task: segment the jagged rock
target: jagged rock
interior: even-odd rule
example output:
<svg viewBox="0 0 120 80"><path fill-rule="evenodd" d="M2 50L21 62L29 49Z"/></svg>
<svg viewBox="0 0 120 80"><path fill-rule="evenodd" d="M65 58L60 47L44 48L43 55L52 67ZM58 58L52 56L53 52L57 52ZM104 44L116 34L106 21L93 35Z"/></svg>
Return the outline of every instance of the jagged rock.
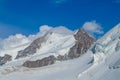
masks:
<svg viewBox="0 0 120 80"><path fill-rule="evenodd" d="M76 58L83 54L84 53L90 48L91 44L93 44L96 40L88 35L83 29L79 29L78 31L74 36L74 37L76 40L76 41L75 45L71 48L70 49L69 54L68 52L68 57L71 59Z"/></svg>
<svg viewBox="0 0 120 80"><path fill-rule="evenodd" d="M6 54L2 57L0 57L0 65L2 65L6 63L7 63L7 62L12 60L12 56L11 56L7 54Z"/></svg>
<svg viewBox="0 0 120 80"><path fill-rule="evenodd" d="M116 46L115 50L117 51L120 50L120 41L119 41Z"/></svg>
<svg viewBox="0 0 120 80"><path fill-rule="evenodd" d="M24 67L33 68L45 66L50 65L55 63L56 59L52 54L51 56L43 58L44 59L33 61L26 61L23 65Z"/></svg>
<svg viewBox="0 0 120 80"><path fill-rule="evenodd" d="M68 60L68 55L66 54L64 55L58 55L56 59L57 61L61 61Z"/></svg>
<svg viewBox="0 0 120 80"><path fill-rule="evenodd" d="M23 65L24 67L33 68L45 66L50 65L55 63L55 61L63 61L68 59L67 56L68 55L58 55L56 59L53 55L48 56L50 57L46 57L39 60L33 61L26 61Z"/></svg>
<svg viewBox="0 0 120 80"><path fill-rule="evenodd" d="M23 57L25 57L29 55L34 55L32 54L36 53L37 49L39 49L41 46L41 42L42 44L45 40L44 36L42 37L41 37L35 40L26 48L24 50L18 51L18 53L16 57L16 59Z"/></svg>

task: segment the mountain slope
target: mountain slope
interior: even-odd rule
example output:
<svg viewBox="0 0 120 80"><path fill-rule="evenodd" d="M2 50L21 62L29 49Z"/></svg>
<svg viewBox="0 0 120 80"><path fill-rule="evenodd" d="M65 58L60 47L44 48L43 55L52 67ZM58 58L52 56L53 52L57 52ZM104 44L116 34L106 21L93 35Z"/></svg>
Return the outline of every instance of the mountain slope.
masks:
<svg viewBox="0 0 120 80"><path fill-rule="evenodd" d="M120 38L120 24L119 24L116 26L111 30L104 36L96 42L93 46L90 51L91 52L94 54L94 61L92 61L93 65L89 68L83 72L78 75L79 79L86 80L111 80L115 79L113 80L119 80L120 78L119 76L120 72L120 65L119 67L120 63L119 64L120 60L120 44L119 46Z"/></svg>
<svg viewBox="0 0 120 80"><path fill-rule="evenodd" d="M65 43L65 46L63 43L59 43L64 45L56 45L55 44L51 45L52 47L53 45L57 46L52 48L48 45L50 48L50 49L47 50L51 50L53 51L49 54L48 54L44 52L45 48L43 50L43 54L41 53L39 48L38 53L35 54L30 57L30 56L16 60L12 62L9 62L1 67L0 68L0 80L21 80L119 80L120 78L119 74L120 74L120 35L120 24L119 24L112 29L104 36L92 45L86 53L77 58L65 61L57 61L55 64L43 67L33 68L29 68L21 66L26 60L34 61L44 57L46 57L46 55L51 55L51 54L55 56L54 52L61 50L61 48L59 46L63 46L70 49L69 45L66 46L66 43L67 44L73 42L73 43L71 46L71 47L75 45L75 42L71 40L68 39L70 38L67 38L63 39L63 42ZM66 42L64 42L65 39L68 41ZM44 44L41 45L45 45L45 42ZM54 50L58 49L57 50L57 51ZM69 51L68 49L67 52ZM58 52L57 55L59 54ZM52 37L51 39L53 39ZM57 40L59 41L59 39ZM45 46L47 47L47 45ZM64 52L64 50L62 51ZM42 51L42 48L41 49Z"/></svg>

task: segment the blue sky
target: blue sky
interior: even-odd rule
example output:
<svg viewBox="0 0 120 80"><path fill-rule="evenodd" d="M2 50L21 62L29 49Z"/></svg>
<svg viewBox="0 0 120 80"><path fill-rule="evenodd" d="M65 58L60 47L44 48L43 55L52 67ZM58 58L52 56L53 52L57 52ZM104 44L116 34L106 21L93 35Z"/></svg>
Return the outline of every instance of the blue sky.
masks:
<svg viewBox="0 0 120 80"><path fill-rule="evenodd" d="M39 30L39 26L44 25L49 25L54 27L56 26L60 26L62 25L67 27L72 30L78 29L78 28L82 27L85 22L91 21L95 21L101 25L104 31L105 32L106 32L114 26L120 22L120 0L0 0L0 38L5 38L9 36L9 35L13 35L17 33L21 33L25 35L34 34L38 32Z"/></svg>

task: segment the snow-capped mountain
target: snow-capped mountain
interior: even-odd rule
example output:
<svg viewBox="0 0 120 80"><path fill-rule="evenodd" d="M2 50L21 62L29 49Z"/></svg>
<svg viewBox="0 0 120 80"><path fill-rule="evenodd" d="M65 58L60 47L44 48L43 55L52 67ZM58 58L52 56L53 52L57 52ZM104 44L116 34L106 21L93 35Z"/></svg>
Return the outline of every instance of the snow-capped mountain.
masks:
<svg viewBox="0 0 120 80"><path fill-rule="evenodd" d="M2 57L0 57L1 63L6 55L8 53L7 58L8 56L11 61L7 61L1 66L0 67L0 80L119 80L120 78L119 73L120 75L120 28L120 24L119 24L112 29L104 36L95 42L95 39L88 35L84 30L80 29L76 32L75 33L65 28L55 29L50 29L43 36L32 41L28 41L23 45L8 50L6 49L1 49ZM11 54L9 52L13 53L15 54Z"/></svg>
<svg viewBox="0 0 120 80"><path fill-rule="evenodd" d="M3 58L5 57L1 57L1 62L0 60L1 65L7 64L7 63L9 60L12 64L12 61L16 61L17 62L20 58L22 64L18 65L21 66L23 66L31 68L38 67L46 66L52 64L53 64L57 61L62 61L71 59L79 57L79 56L87 51L93 42L95 42L95 39L89 36L83 29L79 29L75 34L71 31L64 27L58 27L56 28L50 29L44 33L44 35L32 41L31 43L29 42L25 48L20 50L16 50L16 52L14 54L16 54L16 57L12 54L9 54L9 56L12 56L6 59ZM24 43L20 44L23 45L23 44ZM15 47L13 48L15 49ZM18 36L17 37L18 39ZM18 44L17 45L18 47ZM4 51L5 53L5 50Z"/></svg>

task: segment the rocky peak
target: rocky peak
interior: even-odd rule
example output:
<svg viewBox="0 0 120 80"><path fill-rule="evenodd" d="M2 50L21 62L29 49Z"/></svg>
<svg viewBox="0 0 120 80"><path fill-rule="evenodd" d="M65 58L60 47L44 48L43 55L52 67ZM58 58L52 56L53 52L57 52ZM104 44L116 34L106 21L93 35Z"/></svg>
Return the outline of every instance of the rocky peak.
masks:
<svg viewBox="0 0 120 80"><path fill-rule="evenodd" d="M74 36L74 37L76 40L76 41L75 45L71 48L70 49L68 55L65 55L61 56L63 55L58 55L56 58L52 55L49 56L35 61L26 61L23 65L23 66L31 68L40 67L49 65L53 64L57 61L62 61L70 59L76 58L83 54L84 53L90 48L91 44L93 44L94 41L95 43L95 39L91 37L82 29L78 30L78 31Z"/></svg>
<svg viewBox="0 0 120 80"><path fill-rule="evenodd" d="M0 65L2 65L6 63L7 63L7 62L12 60L12 56L11 56L7 54L5 54L2 58L0 55Z"/></svg>
<svg viewBox="0 0 120 80"><path fill-rule="evenodd" d="M84 42L84 41L86 38L88 42L89 41L88 38L90 38L90 39L95 41L95 39L90 36L84 29L79 29L75 35L74 36L74 37L76 40Z"/></svg>
<svg viewBox="0 0 120 80"><path fill-rule="evenodd" d="M83 29L79 29L78 31L74 36L74 37L76 40L76 41L75 45L71 48L70 49L68 55L62 55L64 56L58 55L56 58L52 55L51 55L47 57L40 59L39 59L35 61L29 61L29 60L24 63L23 66L31 68L36 67L40 67L53 64L54 63L57 61L63 61L69 59L77 58L78 57L82 54L86 52L90 47L93 42L95 42L95 39L89 36ZM53 32L50 32L46 34L46 35L35 40L26 48L23 50L19 51L17 56L16 59L20 58L21 57L25 57L29 55L34 55L32 54L36 53L37 49L39 49L41 47L41 43L45 42L48 38L51 34L52 35Z"/></svg>
<svg viewBox="0 0 120 80"><path fill-rule="evenodd" d="M76 41L75 45L71 48L70 49L69 54L68 52L68 57L74 59L72 58L77 58L78 57L84 53L90 48L91 44L93 44L96 40L87 34L88 33L83 30L83 29L79 29L78 31L74 36L74 37L76 40Z"/></svg>
<svg viewBox="0 0 120 80"><path fill-rule="evenodd" d="M29 55L33 55L35 52L36 54L37 48L38 50L41 46L41 42L42 44L45 40L45 36L38 38L35 40L26 48L24 50L18 51L18 53L16 57L16 59L23 57L25 57Z"/></svg>

